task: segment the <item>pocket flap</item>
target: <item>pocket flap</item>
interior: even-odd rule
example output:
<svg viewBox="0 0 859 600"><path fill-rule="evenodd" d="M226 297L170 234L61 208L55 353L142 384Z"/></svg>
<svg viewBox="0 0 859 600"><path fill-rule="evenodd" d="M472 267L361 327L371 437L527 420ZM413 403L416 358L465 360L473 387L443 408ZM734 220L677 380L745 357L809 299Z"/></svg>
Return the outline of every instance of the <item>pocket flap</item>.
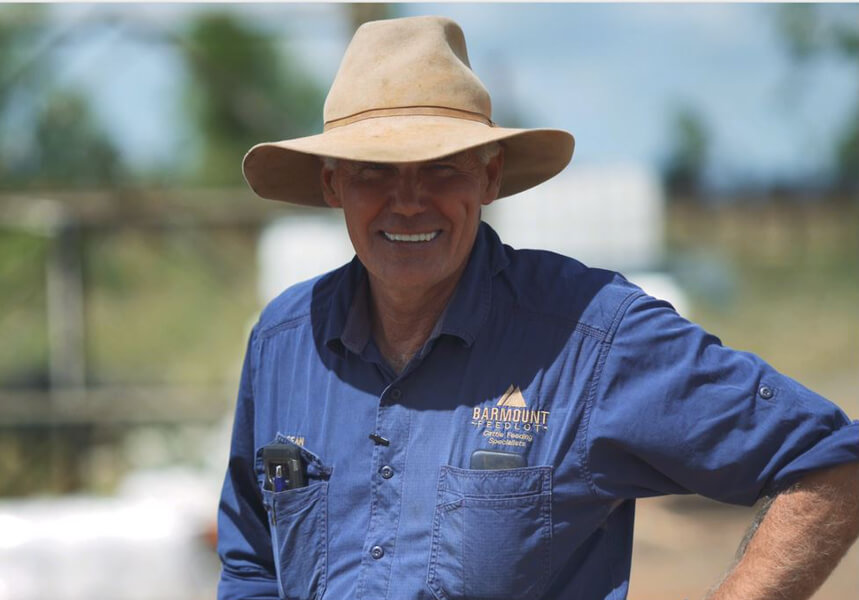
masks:
<svg viewBox="0 0 859 600"><path fill-rule="evenodd" d="M506 498L546 493L551 491L552 466L527 467L499 470L479 470L463 469L445 465L440 468L439 483L439 491L467 497L491 497Z"/></svg>

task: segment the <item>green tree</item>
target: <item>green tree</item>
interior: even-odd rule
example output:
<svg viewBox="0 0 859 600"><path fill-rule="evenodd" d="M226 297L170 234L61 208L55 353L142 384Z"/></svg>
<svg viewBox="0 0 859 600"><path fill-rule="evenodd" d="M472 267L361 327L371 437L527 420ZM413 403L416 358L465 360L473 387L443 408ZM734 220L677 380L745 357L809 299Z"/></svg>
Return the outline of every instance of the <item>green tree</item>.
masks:
<svg viewBox="0 0 859 600"><path fill-rule="evenodd" d="M42 8L36 5L0 7L0 114L7 110L18 88L22 83L32 85L31 81L38 72L26 68L33 58L27 55L27 41L37 39L43 29Z"/></svg>
<svg viewBox="0 0 859 600"><path fill-rule="evenodd" d="M85 96L76 90L56 84L56 61L62 41L73 32L51 30L46 23L42 7L38 6L0 7L0 187L8 189L29 187L46 188L91 187L114 184L123 172L120 154L111 139L99 123Z"/></svg>
<svg viewBox="0 0 859 600"><path fill-rule="evenodd" d="M700 191L709 151L709 133L702 116L689 106L675 109L670 126L670 149L664 168L664 176L667 187L673 195L686 196Z"/></svg>
<svg viewBox="0 0 859 600"><path fill-rule="evenodd" d="M187 113L195 127L201 162L195 169L191 179L207 185L227 185L240 184L242 179L239 162L244 153L255 143L265 140L292 138L318 132L321 128L323 93L302 69L296 60L280 51L277 40L228 14L207 13L193 20L180 46L189 74L185 96Z"/></svg>
<svg viewBox="0 0 859 600"><path fill-rule="evenodd" d="M859 5L840 5L792 4L782 6L776 14L776 25L780 38L792 60L799 67L816 57L826 54L837 55L851 62L855 75L855 80L859 80ZM846 191L859 192L859 94L854 100L854 106L834 144L835 169L839 187Z"/></svg>
<svg viewBox="0 0 859 600"><path fill-rule="evenodd" d="M27 187L77 188L117 184L123 171L118 150L97 122L85 98L81 95L72 91L52 92L40 105L33 119L34 142L28 151L19 155L12 165L14 169L12 181Z"/></svg>

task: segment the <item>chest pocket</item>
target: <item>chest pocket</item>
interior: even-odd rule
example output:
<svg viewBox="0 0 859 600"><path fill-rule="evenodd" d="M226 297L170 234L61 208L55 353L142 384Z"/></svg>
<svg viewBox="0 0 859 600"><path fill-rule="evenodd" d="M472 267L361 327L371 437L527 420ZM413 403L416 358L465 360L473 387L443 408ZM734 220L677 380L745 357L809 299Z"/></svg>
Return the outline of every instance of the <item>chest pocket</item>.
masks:
<svg viewBox="0 0 859 600"><path fill-rule="evenodd" d="M540 596L548 584L551 566L551 467L532 467L504 470L469 470L443 466L440 471L437 503L435 509L427 584L437 600L531 600Z"/></svg>
<svg viewBox="0 0 859 600"><path fill-rule="evenodd" d="M256 470L265 508L269 516L269 523L280 598L288 600L320 600L325 592L327 577L328 518L327 514L328 482L331 471L317 456L303 448L299 447L307 468L307 486L278 492L264 489L264 477L261 447L256 454ZM295 445L278 433L275 442Z"/></svg>

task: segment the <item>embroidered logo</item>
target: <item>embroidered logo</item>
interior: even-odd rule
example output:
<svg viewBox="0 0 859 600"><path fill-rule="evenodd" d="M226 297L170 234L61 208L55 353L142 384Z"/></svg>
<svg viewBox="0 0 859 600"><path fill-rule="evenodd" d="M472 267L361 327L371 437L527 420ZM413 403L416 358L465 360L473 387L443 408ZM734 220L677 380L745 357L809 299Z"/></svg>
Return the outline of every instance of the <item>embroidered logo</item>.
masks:
<svg viewBox="0 0 859 600"><path fill-rule="evenodd" d="M534 434L543 432L547 430L550 411L529 409L525 398L519 386L511 384L494 406L477 406L473 408L471 425L482 432L483 437L488 439L489 444L512 447L524 447L534 440Z"/></svg>
<svg viewBox="0 0 859 600"><path fill-rule="evenodd" d="M527 405L519 387L511 385L502 396L497 403L497 406L516 407L525 408Z"/></svg>

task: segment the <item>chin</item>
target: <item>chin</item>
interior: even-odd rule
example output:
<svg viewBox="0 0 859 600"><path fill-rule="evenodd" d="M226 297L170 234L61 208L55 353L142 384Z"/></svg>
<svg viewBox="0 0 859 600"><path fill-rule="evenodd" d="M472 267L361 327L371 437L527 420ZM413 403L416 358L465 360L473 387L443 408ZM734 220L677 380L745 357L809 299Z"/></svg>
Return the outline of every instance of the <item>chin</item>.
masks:
<svg viewBox="0 0 859 600"><path fill-rule="evenodd" d="M406 286L416 288L429 288L440 283L441 279L430 274L413 269L405 269L391 274L387 280L399 286Z"/></svg>

